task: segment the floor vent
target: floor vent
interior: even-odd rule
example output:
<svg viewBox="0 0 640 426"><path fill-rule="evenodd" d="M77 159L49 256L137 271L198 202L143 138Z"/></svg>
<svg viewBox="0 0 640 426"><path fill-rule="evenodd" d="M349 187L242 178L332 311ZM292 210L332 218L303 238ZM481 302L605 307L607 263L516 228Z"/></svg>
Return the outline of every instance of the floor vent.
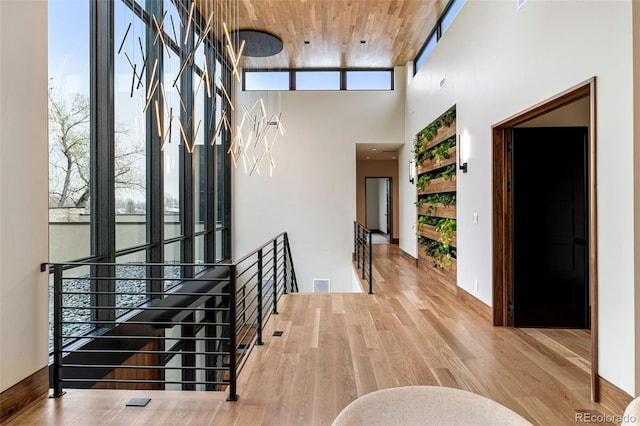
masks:
<svg viewBox="0 0 640 426"><path fill-rule="evenodd" d="M330 291L330 280L328 279L313 279L313 289L314 293L329 293Z"/></svg>

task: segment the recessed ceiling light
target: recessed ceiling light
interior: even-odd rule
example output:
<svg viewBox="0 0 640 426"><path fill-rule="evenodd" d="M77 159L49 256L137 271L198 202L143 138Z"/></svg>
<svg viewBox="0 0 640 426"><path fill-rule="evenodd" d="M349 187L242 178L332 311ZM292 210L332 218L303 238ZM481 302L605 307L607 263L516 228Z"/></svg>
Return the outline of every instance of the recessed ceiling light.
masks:
<svg viewBox="0 0 640 426"><path fill-rule="evenodd" d="M378 150L375 148L373 148L372 151L374 151L374 152Z"/></svg>

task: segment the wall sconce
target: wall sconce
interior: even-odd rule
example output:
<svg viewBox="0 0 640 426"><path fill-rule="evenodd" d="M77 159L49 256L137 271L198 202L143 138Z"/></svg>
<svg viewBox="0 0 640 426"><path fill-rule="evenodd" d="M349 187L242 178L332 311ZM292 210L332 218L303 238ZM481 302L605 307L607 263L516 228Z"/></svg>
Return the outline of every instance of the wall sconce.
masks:
<svg viewBox="0 0 640 426"><path fill-rule="evenodd" d="M413 158L409 163L409 182L412 184L414 184L415 178L415 164Z"/></svg>
<svg viewBox="0 0 640 426"><path fill-rule="evenodd" d="M466 162L462 163L462 139L463 141L462 134L458 135L458 161L459 169L463 171L463 173L467 173L468 171L468 163Z"/></svg>

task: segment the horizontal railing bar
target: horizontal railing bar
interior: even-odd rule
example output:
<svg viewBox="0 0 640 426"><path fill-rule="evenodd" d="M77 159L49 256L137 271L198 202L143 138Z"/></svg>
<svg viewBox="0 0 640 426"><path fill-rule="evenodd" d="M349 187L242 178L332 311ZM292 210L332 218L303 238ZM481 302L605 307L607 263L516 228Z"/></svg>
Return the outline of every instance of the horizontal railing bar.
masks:
<svg viewBox="0 0 640 426"><path fill-rule="evenodd" d="M281 236L282 237L283 237L285 233L283 232L268 241L261 246L255 249L250 253L247 254L236 261L235 264L238 265L253 255L254 255L260 250L272 244L274 240L279 240Z"/></svg>
<svg viewBox="0 0 640 426"><path fill-rule="evenodd" d="M137 266L146 267L146 266L163 267L198 266L203 267L213 268L217 267L222 268L232 266L232 264L224 263L190 263L184 262L166 263L154 262L156 263L149 262L137 261L135 262L52 262L48 264L56 267L56 265L81 267L86 266Z"/></svg>
<svg viewBox="0 0 640 426"><path fill-rule="evenodd" d="M247 267L242 270L241 272L237 273L236 274L236 278L240 278L241 277L259 264L257 259L256 261Z"/></svg>
<svg viewBox="0 0 640 426"><path fill-rule="evenodd" d="M98 306L94 305L90 305L85 307L77 306L65 306L60 306L60 309L67 310L94 310L101 309L99 310L120 309L127 309L135 311L139 310L152 311L194 311L213 312L217 311L224 312L229 311L229 308L198 308L186 306L184 307L159 307L155 306L149 307L127 307L108 305L102 305Z"/></svg>
<svg viewBox="0 0 640 426"><path fill-rule="evenodd" d="M76 292L60 292L61 295L78 295L76 296L85 295L124 295L139 296L143 295L152 296L197 296L220 297L228 297L230 293L208 293L178 292L120 292L116 291L98 291ZM150 299L153 300L162 300L160 299Z"/></svg>
<svg viewBox="0 0 640 426"><path fill-rule="evenodd" d="M230 337L178 337L174 336L172 337L127 335L63 335L59 336L65 339L79 339L112 340L155 340L159 341L172 340L197 341L229 341ZM72 352L71 350L67 350L68 352ZM174 325L180 325L179 323Z"/></svg>
<svg viewBox="0 0 640 426"><path fill-rule="evenodd" d="M119 325L123 324L132 325L151 325L155 326L160 325L170 325L174 326L181 325L188 325L195 326L199 325L206 326L228 326L231 324L229 322L223 323L215 322L217 323L201 322L166 322L144 321L99 321L61 321L62 324L83 324L106 325Z"/></svg>
<svg viewBox="0 0 640 426"><path fill-rule="evenodd" d="M257 316L258 307L259 306L255 306L252 312L248 315L246 316L250 319L245 321L242 325L237 325L236 328L236 335L242 328L248 324L255 325L256 323L256 319L254 319L251 323L249 322L251 318L255 318L256 314ZM242 314L237 315L241 317Z"/></svg>
<svg viewBox="0 0 640 426"><path fill-rule="evenodd" d="M250 307L250 306L254 305L254 302L256 302L259 296L256 291L256 293L253 293L253 294L253 298L251 300L244 304L245 305ZM237 306L243 305L243 303L241 301L240 303L236 303L236 307ZM247 297L252 294L251 292L244 297ZM245 310L247 309L246 307ZM238 313L237 316L239 315Z"/></svg>
<svg viewBox="0 0 640 426"><path fill-rule="evenodd" d="M238 291L245 287L248 283L252 282L252 280L258 276L259 271L256 271L253 275L246 280L245 284L244 284L240 286L236 289L236 293L237 295Z"/></svg>
<svg viewBox="0 0 640 426"><path fill-rule="evenodd" d="M124 282L135 281L139 281L143 282L150 281L159 281L164 282L179 281L179 285L186 282L199 282L222 281L229 281L229 277L213 277L209 278L187 277L140 277L132 278L108 276L85 276L81 277L62 277L63 284L66 281L108 281L106 280L115 281L120 281Z"/></svg>
<svg viewBox="0 0 640 426"><path fill-rule="evenodd" d="M187 381L153 380L146 379L142 380L110 379L86 379L82 378L66 379L63 378L59 380L62 382L77 383L128 383L151 384L175 384L208 385L229 385L229 381Z"/></svg>
<svg viewBox="0 0 640 426"><path fill-rule="evenodd" d="M258 280L254 280L250 286L249 284L250 282L245 283L245 284L237 289L236 294L243 292L250 292L257 291L259 283L259 281Z"/></svg>
<svg viewBox="0 0 640 426"><path fill-rule="evenodd" d="M228 352L209 352L205 351L161 350L124 350L112 349L108 350L100 349L78 349L76 350L68 350L70 351L62 350L63 354L84 353L97 353L102 354L106 353L113 354L150 354L163 355L167 354L178 355L206 355L223 356L228 355Z"/></svg>
<svg viewBox="0 0 640 426"><path fill-rule="evenodd" d="M109 368L147 370L189 370L212 371L225 371L229 369L228 367L208 367L186 366L176 366L154 365L133 365L111 364L67 364L63 363L61 367L68 368L77 368L100 369Z"/></svg>
<svg viewBox="0 0 640 426"><path fill-rule="evenodd" d="M250 344L257 336L257 323L258 322L254 321L246 328L245 332L241 335L239 340L237 344L236 343L236 348L240 348L243 345ZM251 333L253 337L246 342L244 344L245 339ZM252 327L256 325L256 328Z"/></svg>

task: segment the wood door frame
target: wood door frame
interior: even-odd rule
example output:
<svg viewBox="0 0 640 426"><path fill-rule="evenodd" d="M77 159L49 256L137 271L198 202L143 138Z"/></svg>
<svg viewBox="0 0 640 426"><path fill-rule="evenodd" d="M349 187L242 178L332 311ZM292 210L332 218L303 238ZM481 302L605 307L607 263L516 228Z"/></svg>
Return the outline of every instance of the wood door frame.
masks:
<svg viewBox="0 0 640 426"><path fill-rule="evenodd" d="M597 274L597 176L596 149L596 78L593 77L573 87L492 126L492 181L493 199L492 203L493 253L493 325L498 326L510 326L512 322L512 314L507 305L512 298L511 278L512 274L512 213L511 197L506 185L511 181L511 161L507 153L507 144L511 142L511 129L520 124L586 97L590 98L590 118L588 148L588 177L587 192L588 196L589 284L591 339L591 397L594 402L599 402L598 359L598 329L597 315L598 311Z"/></svg>
<svg viewBox="0 0 640 426"><path fill-rule="evenodd" d="M367 196L367 179L388 179L389 185L389 189L388 200L389 204L386 209L390 212L387 221L388 225L387 234L386 234L390 244L392 243L393 239L393 178L390 176L365 176L365 188L364 192L365 200L365 221L364 226L367 227L367 215L368 211Z"/></svg>

